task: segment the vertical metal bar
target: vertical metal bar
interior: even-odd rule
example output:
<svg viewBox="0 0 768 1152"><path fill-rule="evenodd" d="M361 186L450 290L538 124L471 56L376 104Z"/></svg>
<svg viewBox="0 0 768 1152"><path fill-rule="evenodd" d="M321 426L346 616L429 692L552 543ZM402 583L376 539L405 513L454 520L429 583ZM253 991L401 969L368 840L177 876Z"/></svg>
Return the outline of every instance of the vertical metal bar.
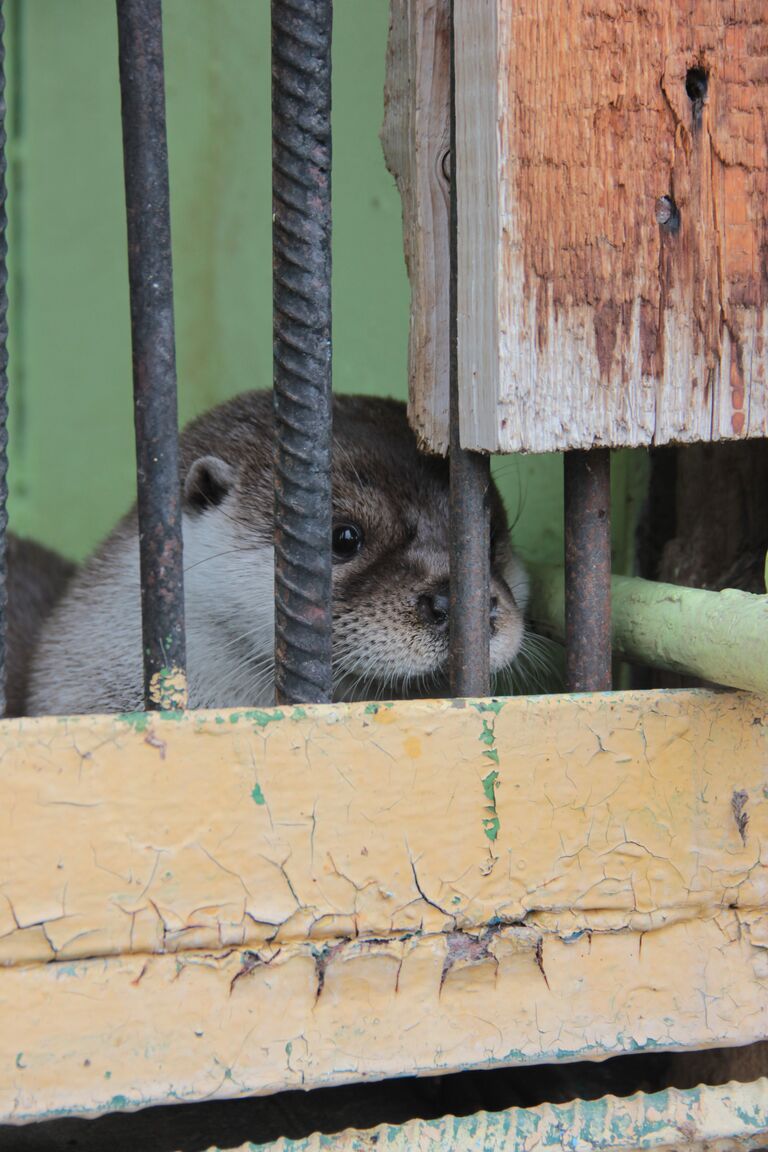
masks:
<svg viewBox="0 0 768 1152"><path fill-rule="evenodd" d="M181 516L167 144L166 135L161 0L117 0L119 55L128 242L138 500L145 707L149 709L181 708L187 705Z"/></svg>
<svg viewBox="0 0 768 1152"><path fill-rule="evenodd" d="M460 445L458 372L457 291L458 254L457 249L457 185L454 32L454 6L452 0L450 18L450 153L451 157L450 212L449 336L450 416L450 691L454 697L487 696L490 692L490 494L490 456L465 450Z"/></svg>
<svg viewBox="0 0 768 1152"><path fill-rule="evenodd" d="M564 458L565 506L565 612L566 634L566 687L571 692L601 691L611 689L611 531L610 508L610 451L602 448L588 451L569 451Z"/></svg>
<svg viewBox="0 0 768 1152"><path fill-rule="evenodd" d="M6 555L7 505L7 445L8 441L7 426L8 411L7 398L8 379L7 372L8 359L7 344L8 331L7 312L8 307L7 280L6 139L5 58L4 40L5 24L2 4L0 0L0 717L6 713L7 572Z"/></svg>
<svg viewBox="0 0 768 1152"><path fill-rule="evenodd" d="M273 284L275 446L275 690L277 703L326 702L332 699L331 626L332 621L331 496L332 399L331 392L331 0L272 0Z"/></svg>

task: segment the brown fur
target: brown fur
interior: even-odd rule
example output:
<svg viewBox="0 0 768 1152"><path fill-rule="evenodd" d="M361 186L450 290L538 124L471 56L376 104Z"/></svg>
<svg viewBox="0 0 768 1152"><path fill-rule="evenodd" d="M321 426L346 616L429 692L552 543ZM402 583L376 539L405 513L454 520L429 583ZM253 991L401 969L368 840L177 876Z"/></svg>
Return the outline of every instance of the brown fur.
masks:
<svg viewBox="0 0 768 1152"><path fill-rule="evenodd" d="M448 589L448 462L419 453L402 402L372 397L335 396L333 409L334 437L332 476L334 524L353 524L363 531L363 547L352 556L334 561L334 696L341 700L443 693L447 690L448 618L430 619L428 605L443 601ZM184 492L185 592L190 707L263 706L272 701L273 590L272 547L274 493L272 393L247 392L193 420L180 438L180 483ZM32 714L134 710L143 707L136 510L128 513L80 571L43 630L30 677L29 707ZM504 509L494 485L488 493L493 535L491 649L492 671L505 674L517 656L523 637L524 573L511 548Z"/></svg>
<svg viewBox="0 0 768 1152"><path fill-rule="evenodd" d="M76 570L76 566L56 553L32 541L9 534L7 545L8 587L7 688L7 716L12 717L25 715L27 686L30 662L41 626L59 601Z"/></svg>

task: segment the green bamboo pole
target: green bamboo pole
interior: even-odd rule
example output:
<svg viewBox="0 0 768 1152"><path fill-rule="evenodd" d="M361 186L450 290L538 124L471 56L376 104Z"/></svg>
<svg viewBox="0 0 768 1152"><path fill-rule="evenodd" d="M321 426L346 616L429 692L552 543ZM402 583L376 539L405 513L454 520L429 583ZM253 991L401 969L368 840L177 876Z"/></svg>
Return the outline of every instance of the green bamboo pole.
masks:
<svg viewBox="0 0 768 1152"><path fill-rule="evenodd" d="M632 662L699 677L712 683L768 694L768 596L733 590L714 592L653 582L638 578L614 576L612 580L612 639L614 652ZM564 576L562 568L542 565L531 567L531 619L541 630L558 639L564 638Z"/></svg>

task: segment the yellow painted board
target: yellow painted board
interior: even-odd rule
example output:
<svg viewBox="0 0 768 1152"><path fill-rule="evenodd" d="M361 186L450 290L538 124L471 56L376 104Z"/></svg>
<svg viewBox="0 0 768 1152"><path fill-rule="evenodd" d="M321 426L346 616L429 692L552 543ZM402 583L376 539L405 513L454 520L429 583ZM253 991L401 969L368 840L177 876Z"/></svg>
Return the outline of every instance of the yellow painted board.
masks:
<svg viewBox="0 0 768 1152"><path fill-rule="evenodd" d="M177 716L91 717L4 722L0 736L0 1120L21 1120L58 1112L87 1113L145 1104L477 1066L602 1056L643 1047L745 1043L768 1034L766 844L768 743L764 699L739 693L678 692L530 698L491 702L413 702Z"/></svg>
<svg viewBox="0 0 768 1152"><path fill-rule="evenodd" d="M368 1148L386 1148L388 1152L530 1152L562 1152L564 1147L581 1152L664 1152L677 1148L690 1152L728 1152L765 1147L768 1128L768 1082L763 1078L758 1082L641 1094L626 1098L607 1097L589 1101L577 1100L560 1105L545 1104L529 1109L515 1107L496 1113L481 1112L467 1117L446 1116L435 1120L416 1119L402 1125L383 1124L366 1131L347 1130L332 1136L316 1133L303 1139L282 1139L266 1144L247 1143L232 1152L360 1152Z"/></svg>

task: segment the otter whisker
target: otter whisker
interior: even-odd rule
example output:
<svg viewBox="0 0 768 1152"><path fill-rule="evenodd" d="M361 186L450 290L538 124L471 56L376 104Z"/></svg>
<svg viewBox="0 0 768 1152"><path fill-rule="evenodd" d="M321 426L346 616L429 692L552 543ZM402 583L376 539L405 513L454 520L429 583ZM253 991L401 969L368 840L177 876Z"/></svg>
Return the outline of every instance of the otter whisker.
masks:
<svg viewBox="0 0 768 1152"><path fill-rule="evenodd" d="M259 549L252 547L243 546L241 547L236 547L207 556L184 568L185 574L211 561L237 553L250 552L258 551Z"/></svg>

